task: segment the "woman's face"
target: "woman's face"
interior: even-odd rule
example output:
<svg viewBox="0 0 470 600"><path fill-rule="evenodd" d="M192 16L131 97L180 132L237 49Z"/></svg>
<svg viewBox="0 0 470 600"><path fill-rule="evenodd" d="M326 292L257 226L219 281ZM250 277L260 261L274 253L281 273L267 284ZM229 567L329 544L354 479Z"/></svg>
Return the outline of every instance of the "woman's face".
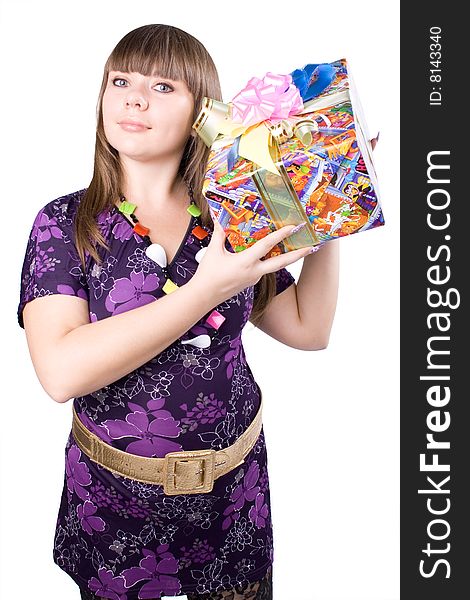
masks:
<svg viewBox="0 0 470 600"><path fill-rule="evenodd" d="M194 98L184 82L155 76L144 76L137 72L129 73L110 71L102 103L104 130L108 141L118 152L136 160L149 161L160 158L169 158L176 154L181 155L189 136L192 132ZM144 123L144 127L133 129L122 124L126 120Z"/></svg>

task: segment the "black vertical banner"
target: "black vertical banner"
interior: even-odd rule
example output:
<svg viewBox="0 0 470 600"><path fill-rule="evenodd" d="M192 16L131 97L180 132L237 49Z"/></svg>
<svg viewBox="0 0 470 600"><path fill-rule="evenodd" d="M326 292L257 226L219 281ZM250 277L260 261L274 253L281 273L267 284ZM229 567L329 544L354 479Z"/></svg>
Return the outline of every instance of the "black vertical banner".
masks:
<svg viewBox="0 0 470 600"><path fill-rule="evenodd" d="M401 3L401 159L401 228L400 257L401 279L401 515L401 600L455 600L470 596L469 518L470 460L469 378L470 374L469 327L467 292L470 273L470 81L469 62L470 30L457 2L430 2L422 4Z"/></svg>

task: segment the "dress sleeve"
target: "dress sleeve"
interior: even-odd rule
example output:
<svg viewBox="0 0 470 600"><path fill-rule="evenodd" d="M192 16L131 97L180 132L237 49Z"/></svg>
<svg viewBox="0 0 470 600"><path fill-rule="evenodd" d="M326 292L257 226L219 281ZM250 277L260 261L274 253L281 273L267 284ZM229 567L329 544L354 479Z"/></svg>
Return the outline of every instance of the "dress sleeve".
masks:
<svg viewBox="0 0 470 600"><path fill-rule="evenodd" d="M276 296L282 292L286 289L293 283L295 283L295 279L289 271L285 268L282 268L275 273L276 277Z"/></svg>
<svg viewBox="0 0 470 600"><path fill-rule="evenodd" d="M295 279L289 271L285 268L282 268L275 273L276 279L276 291L275 295L279 294L289 287L293 283L295 283ZM256 298L258 293L259 287L259 282L254 287L254 301Z"/></svg>
<svg viewBox="0 0 470 600"><path fill-rule="evenodd" d="M21 273L20 290L20 299L17 312L18 324L24 329L22 312L26 303L38 297L53 294L63 294L77 296L89 301L87 281L80 262L79 256L71 236L72 226L70 218L66 211L66 204L53 201L39 211L35 219L27 241L25 255Z"/></svg>

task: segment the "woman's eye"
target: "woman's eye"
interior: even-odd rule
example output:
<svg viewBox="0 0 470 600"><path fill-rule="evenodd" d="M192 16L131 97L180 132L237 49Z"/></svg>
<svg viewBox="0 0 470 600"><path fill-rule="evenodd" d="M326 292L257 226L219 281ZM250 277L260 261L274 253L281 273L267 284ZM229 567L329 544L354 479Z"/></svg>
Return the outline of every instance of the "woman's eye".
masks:
<svg viewBox="0 0 470 600"><path fill-rule="evenodd" d="M173 88L169 85L165 83L162 82L155 85L158 86L164 86L169 89L167 90L172 90ZM116 81L123 81L127 83L128 82L124 79L119 77L118 78L114 78L112 81L114 85L116 85ZM126 87L124 86L118 85L115 87Z"/></svg>
<svg viewBox="0 0 470 600"><path fill-rule="evenodd" d="M170 90L172 90L171 86L167 85L169 84L163 83L158 83L157 86L164 86Z"/></svg>

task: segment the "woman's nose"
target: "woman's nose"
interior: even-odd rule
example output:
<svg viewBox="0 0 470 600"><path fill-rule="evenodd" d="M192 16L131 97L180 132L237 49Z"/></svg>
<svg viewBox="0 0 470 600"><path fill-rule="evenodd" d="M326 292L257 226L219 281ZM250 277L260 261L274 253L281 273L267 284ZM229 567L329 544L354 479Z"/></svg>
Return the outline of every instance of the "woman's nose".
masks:
<svg viewBox="0 0 470 600"><path fill-rule="evenodd" d="M144 96L139 94L134 93L129 95L126 101L126 105L131 107L135 107L137 104L141 109L147 107L148 103Z"/></svg>

